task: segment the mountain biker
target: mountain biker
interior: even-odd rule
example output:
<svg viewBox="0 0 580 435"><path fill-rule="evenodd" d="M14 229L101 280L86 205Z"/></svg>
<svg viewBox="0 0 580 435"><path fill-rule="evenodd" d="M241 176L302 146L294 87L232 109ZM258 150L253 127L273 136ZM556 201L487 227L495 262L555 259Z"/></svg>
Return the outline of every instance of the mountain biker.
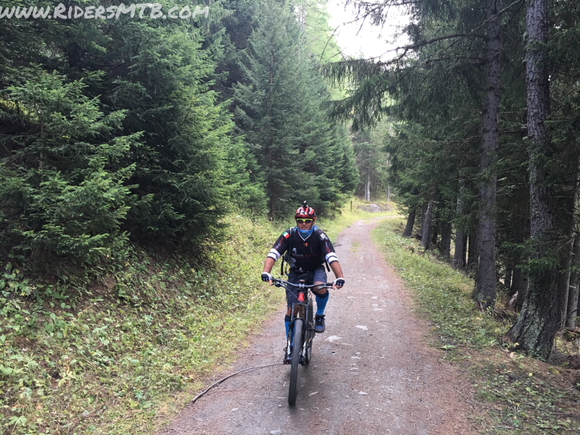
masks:
<svg viewBox="0 0 580 435"><path fill-rule="evenodd" d="M341 288L345 283L341 267L331 242L324 232L315 226L316 212L304 201L303 205L297 209L295 213L296 227L283 232L274 244L266 259L261 277L262 281L272 283L272 277L270 273L276 260L286 253L285 259L289 264L288 282L297 283L304 279L306 284L325 284L327 279L325 263L329 265L335 276L332 289ZM315 287L311 290L315 293L317 306L315 321L315 332L320 333L325 332L325 318L324 311L329 298L329 292L325 287L319 288ZM288 334L292 303L297 301L298 289L291 287L286 289L286 294L288 307L285 318L286 334Z"/></svg>

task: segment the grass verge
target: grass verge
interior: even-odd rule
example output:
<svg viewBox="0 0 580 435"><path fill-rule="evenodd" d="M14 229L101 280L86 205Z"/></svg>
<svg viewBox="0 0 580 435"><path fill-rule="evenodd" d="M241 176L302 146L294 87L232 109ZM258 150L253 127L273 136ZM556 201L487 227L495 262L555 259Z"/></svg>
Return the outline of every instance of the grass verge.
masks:
<svg viewBox="0 0 580 435"><path fill-rule="evenodd" d="M225 242L213 248L204 266L193 265L179 255L155 258L137 251L127 252L124 267L106 275L101 281L77 292L65 286L31 286L13 270L6 270L0 308L0 433L7 434L153 433L159 424L183 405L188 396L183 392L199 389L205 376L227 362L242 339L282 302L283 294L274 288L266 288L256 279L267 248L277 233L268 222L252 222L239 215L227 218L228 232Z"/></svg>
<svg viewBox="0 0 580 435"><path fill-rule="evenodd" d="M402 220L391 220L380 223L371 236L389 262L393 264L413 294L418 313L429 322L432 329L433 345L445 350L445 358L460 366L472 384L478 404L483 407L485 418L479 418L477 423L484 434L578 434L580 421L578 371L547 364L510 351L502 345L502 337L512 325L489 313L483 313L476 309L470 297L474 283L462 273L452 269L450 265L439 260L429 252L422 251L415 240L401 237L403 225Z"/></svg>

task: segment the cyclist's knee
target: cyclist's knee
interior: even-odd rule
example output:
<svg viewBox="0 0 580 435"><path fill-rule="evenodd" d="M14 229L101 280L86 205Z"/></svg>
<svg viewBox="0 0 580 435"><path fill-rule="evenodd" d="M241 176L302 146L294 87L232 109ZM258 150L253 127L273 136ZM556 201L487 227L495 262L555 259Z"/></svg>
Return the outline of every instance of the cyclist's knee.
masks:
<svg viewBox="0 0 580 435"><path fill-rule="evenodd" d="M320 282L316 282L313 284L318 285L320 285L320 287L314 287L313 290L314 293L319 296L324 297L328 296L328 289L323 285L326 283Z"/></svg>
<svg viewBox="0 0 580 435"><path fill-rule="evenodd" d="M327 298L329 295L329 291L326 289L322 289L325 290L324 293L317 293L316 296L323 299Z"/></svg>

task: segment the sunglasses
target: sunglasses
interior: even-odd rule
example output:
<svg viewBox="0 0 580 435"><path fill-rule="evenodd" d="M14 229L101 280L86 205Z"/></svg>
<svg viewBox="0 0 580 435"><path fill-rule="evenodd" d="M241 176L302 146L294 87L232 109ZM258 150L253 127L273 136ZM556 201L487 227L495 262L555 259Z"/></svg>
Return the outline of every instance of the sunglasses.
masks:
<svg viewBox="0 0 580 435"><path fill-rule="evenodd" d="M310 223L314 220L312 219L296 219L296 222L300 224L305 223Z"/></svg>

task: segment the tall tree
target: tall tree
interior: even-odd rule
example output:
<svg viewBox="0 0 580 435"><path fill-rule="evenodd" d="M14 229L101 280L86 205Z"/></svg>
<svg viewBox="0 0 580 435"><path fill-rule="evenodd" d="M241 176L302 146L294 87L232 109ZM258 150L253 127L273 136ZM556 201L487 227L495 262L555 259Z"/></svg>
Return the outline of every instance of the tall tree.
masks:
<svg viewBox="0 0 580 435"><path fill-rule="evenodd" d="M222 28L209 35L209 25L215 15L224 15L217 4L203 24L200 17L188 20L159 20L133 17L129 14L121 14L117 19L45 20L0 20L3 36L0 52L3 58L0 90L5 96L9 86L20 86L25 78L24 68L36 66L48 72L57 71L64 87L76 82L83 83L81 93L102 112L105 120L123 114L122 121L118 122L120 136L140 138L130 144L130 150L122 156L107 163L105 169L111 172L127 167L134 168L122 184L131 191L131 206L119 224L136 242L149 243L183 244L185 248L198 249L201 240L219 233L219 218L227 211L231 197L240 204L257 202L259 210L264 203L259 180L252 179L250 173L253 162L246 160L248 153L242 140L232 137L234 125L224 103L219 101L211 87L216 77L214 59L220 57ZM11 120L18 111L20 102L8 99L6 110L1 115L5 133L13 135ZM170 1L163 8L183 7L182 3ZM34 133L35 125L29 123L22 128ZM52 152L67 152L64 147L53 147ZM53 10L56 2L49 3ZM109 139L103 136L103 144Z"/></svg>
<svg viewBox="0 0 580 435"><path fill-rule="evenodd" d="M83 94L87 86L80 81L65 82L62 76L47 73L40 69L29 70L21 69L21 74L29 78L21 84L6 88L2 94L0 140L2 147L0 166L0 220L2 229L0 235L0 252L5 256L10 255L37 270L63 271L71 266L79 267L100 262L127 243L127 234L122 231L122 225L134 200L126 182L134 173L135 163L117 164L125 160L131 148L139 148L139 135L123 136L119 134L124 116L123 112L113 112L105 116L101 110L97 99L90 99Z"/></svg>
<svg viewBox="0 0 580 435"><path fill-rule="evenodd" d="M548 4L546 0L533 0L527 3L526 16L526 72L528 119L530 190L530 230L531 242L529 284L521 311L516 322L509 331L510 338L529 353L544 359L548 358L552 350L554 338L559 326L560 316L559 310L562 298L558 287L560 259L555 247L559 245L556 220L555 194L553 185L550 181L550 159L554 151L546 122L550 112L549 78L545 48L548 41Z"/></svg>
<svg viewBox="0 0 580 435"><path fill-rule="evenodd" d="M500 82L500 57L501 53L500 32L501 27L500 2L496 0L489 0L487 7L487 28L485 73L487 84L484 106L481 161L480 166L481 178L479 190L480 202L480 211L478 231L479 253L480 258L477 277L473 297L483 310L494 306L496 295L496 285L497 279L496 268L495 219L497 174L495 164L499 132Z"/></svg>

